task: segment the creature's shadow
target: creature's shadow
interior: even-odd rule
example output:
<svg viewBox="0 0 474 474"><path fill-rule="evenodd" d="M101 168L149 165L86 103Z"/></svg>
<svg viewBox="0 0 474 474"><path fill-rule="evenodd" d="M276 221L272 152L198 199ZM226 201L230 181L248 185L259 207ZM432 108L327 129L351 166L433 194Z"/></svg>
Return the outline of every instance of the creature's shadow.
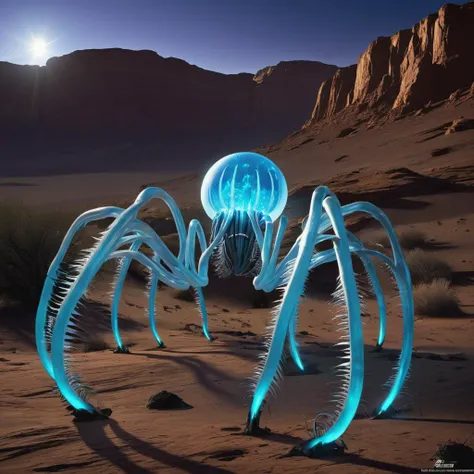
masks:
<svg viewBox="0 0 474 474"><path fill-rule="evenodd" d="M349 464L363 467L366 473L369 469L373 469L379 471L390 472L404 474L412 474L419 473L420 469L413 468L404 466L398 464L392 463L366 458L357 454L347 453L340 457L334 458L333 460L335 464Z"/></svg>
<svg viewBox="0 0 474 474"><path fill-rule="evenodd" d="M150 444L138 438L125 430L113 419L108 419L93 422L77 423L75 425L81 438L84 442L92 451L103 459L108 461L115 466L122 472L137 474L152 474L158 471L155 466L152 470L138 465L133 460L125 454L124 449L116 445L109 437L106 432L106 427L110 427L114 435L119 439L126 443L129 449L160 464L180 469L181 471L193 474L234 474L232 471L189 459L181 456L175 455Z"/></svg>

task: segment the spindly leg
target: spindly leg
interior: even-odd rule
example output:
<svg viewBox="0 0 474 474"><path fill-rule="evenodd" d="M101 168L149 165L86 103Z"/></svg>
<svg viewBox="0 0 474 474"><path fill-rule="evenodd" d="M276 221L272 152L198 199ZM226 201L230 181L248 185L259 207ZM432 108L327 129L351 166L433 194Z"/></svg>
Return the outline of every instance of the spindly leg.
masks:
<svg viewBox="0 0 474 474"><path fill-rule="evenodd" d="M86 411L92 414L97 413L95 407L88 402L87 395L79 382L79 378L71 373L68 366L69 358L68 350L70 338L74 337L78 322L80 317L78 305L80 299L106 259L113 258L120 258L132 256L148 267L151 272L157 272L158 276L162 271L157 263L140 253L124 250L108 253L107 251L113 241L110 234L109 239L105 238L85 266L70 288L60 308L53 334L52 345L52 359L54 371L59 390L69 404L78 412ZM162 278L167 281L165 274L161 273ZM185 282L180 285L185 286Z"/></svg>
<svg viewBox="0 0 474 474"><path fill-rule="evenodd" d="M365 250L364 253L368 256L372 256L380 259L389 266L396 280L400 295L402 305L403 325L403 336L402 347L399 360L396 367L396 372L392 378L388 382L390 386L389 392L383 403L376 411L376 416L381 416L388 411L401 390L409 372L413 345L414 325L414 311L413 296L411 288L411 279L409 270L404 258L402 250L394 229L385 213L375 205L367 202L358 202L343 207L342 210L344 216L357 212L363 212L378 220L383 227L389 238L393 254L393 260L385 255L377 251ZM324 217L321 220L320 231L325 231L330 226L330 222Z"/></svg>
<svg viewBox="0 0 474 474"><path fill-rule="evenodd" d="M299 304L296 304L293 314L290 320L288 331L288 342L291 356L294 362L301 371L304 371L304 365L301 359L298 348L298 344L296 338L296 331L298 320Z"/></svg>
<svg viewBox="0 0 474 474"><path fill-rule="evenodd" d="M339 203L335 197L329 194L327 188L318 188L313 195L308 221L303 232L295 263L284 295L273 333L273 337L255 391L247 423L247 432L251 433L257 431L261 405L273 383L281 376L280 362L284 341L293 312L303 290L305 280L312 262L313 250L316 240L322 208L324 206L335 232L334 251L341 273L340 284L341 293L348 311L347 326L351 343L345 358L350 360L341 365L346 371L345 393L341 402L339 415L333 426L320 437L309 441L301 448L307 453L312 452L316 449L331 449L332 443L338 439L347 428L356 413L362 391L364 359L362 329L359 298L350 253L350 248Z"/></svg>
<svg viewBox="0 0 474 474"><path fill-rule="evenodd" d="M377 273L375 266L371 259L366 256L364 252L356 252L364 266L369 279L370 284L377 301L379 316L379 334L375 351L381 351L385 339L386 329L386 304L382 288ZM350 241L364 249L362 242L356 236L349 232L348 233Z"/></svg>
<svg viewBox="0 0 474 474"><path fill-rule="evenodd" d="M54 379L54 372L50 354L48 350L51 342L55 320L57 316L59 308L63 300L64 296L60 295L53 295L55 287L58 284L61 291L65 292L74 278L60 270L63 260L72 241L79 230L92 222L108 218L115 218L124 210L117 207L105 207L86 212L77 218L71 226L63 240L60 248L49 268L42 292L36 315L35 330L36 344L41 362L48 374Z"/></svg>
<svg viewBox="0 0 474 474"><path fill-rule="evenodd" d="M359 256L365 267L371 285L377 301L379 313L379 333L376 347L374 351L381 351L385 339L386 329L386 307L384 295L373 262L362 254L359 255Z"/></svg>
<svg viewBox="0 0 474 474"><path fill-rule="evenodd" d="M210 335L208 329L208 320L207 311L203 294L201 288L197 288L195 289L196 293L196 297L198 305L198 309L201 315L202 319L203 335L210 341L214 340L213 339Z"/></svg>
<svg viewBox="0 0 474 474"><path fill-rule="evenodd" d="M255 435L259 430L259 421L262 405L268 392L272 387L282 377L281 360L289 324L297 303L303 291L305 280L307 276L322 209L322 202L329 192L326 188L319 188L314 192L311 204L309 222L303 234L289 282L284 292L281 304L274 316L272 336L267 353L263 361L263 365L257 369L258 380L256 384L247 422L246 433Z"/></svg>
<svg viewBox="0 0 474 474"><path fill-rule="evenodd" d="M389 392L385 399L379 408L374 411L374 416L379 417L386 416L395 400L399 394L408 375L410 369L414 330L413 332L414 318L414 314L413 295L411 289L411 282L405 271L405 263L397 265L392 259L377 251L369 250L362 251L368 258L375 257L383 261L389 267L395 278L399 291L402 307L402 312L404 324L403 331L402 350L393 375L387 384L390 386Z"/></svg>
<svg viewBox="0 0 474 474"><path fill-rule="evenodd" d="M115 284L115 288L111 308L111 322L113 334L117 345L116 353L128 353L129 351L127 347L123 345L122 339L120 334L118 320L118 314L120 299L124 284L131 262L131 257L125 257L119 262ZM136 240L130 247L130 251L138 251L142 244L142 240Z"/></svg>
<svg viewBox="0 0 474 474"><path fill-rule="evenodd" d="M148 266L152 271L157 272L166 283L172 283L186 286L186 282L179 282L173 274L165 271L159 263L153 261L144 255L133 251L117 251L117 248L121 248L126 239L122 238L130 231L130 226L136 226L136 213L142 203L143 192L134 204L120 215L104 234L102 238L87 258L81 265L78 276L68 285L65 298L60 304L53 333L51 350L53 369L56 382L61 393L69 404L76 410L95 413L95 408L87 401L87 396L77 377L71 374L68 367L69 357L67 350L77 331L77 323L80 316L78 305L80 299L105 261L110 258L119 258L137 255L137 259ZM172 254L163 254L170 258L175 258ZM157 237L157 244L160 246L161 242Z"/></svg>
<svg viewBox="0 0 474 474"><path fill-rule="evenodd" d="M343 358L349 360L339 365L345 373L344 391L338 409L338 416L333 425L323 434L305 443L302 448L306 454L315 454L333 449L333 444L345 432L355 415L359 404L362 391L364 375L364 347L359 296L352 264L349 242L340 205L335 197L331 196L324 200L323 204L338 240L333 243L340 272L341 298L342 296L347 309L348 341L349 346L347 353Z"/></svg>
<svg viewBox="0 0 474 474"><path fill-rule="evenodd" d="M159 278L156 272L154 274L152 271L149 283L149 306L148 311L150 328L151 328L153 336L158 345L159 348L164 348L165 345L160 336L156 326L155 314L156 302L156 295L158 288Z"/></svg>

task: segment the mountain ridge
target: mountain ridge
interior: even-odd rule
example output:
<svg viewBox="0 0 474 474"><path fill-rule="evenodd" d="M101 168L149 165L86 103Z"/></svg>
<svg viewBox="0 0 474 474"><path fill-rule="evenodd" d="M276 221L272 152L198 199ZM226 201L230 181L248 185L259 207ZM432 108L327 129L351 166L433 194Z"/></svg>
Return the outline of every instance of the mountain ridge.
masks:
<svg viewBox="0 0 474 474"><path fill-rule="evenodd" d="M357 64L342 68L320 86L312 114L305 126L306 128L323 121L329 121L343 111L365 112L368 108L375 116L387 116L395 118L420 108L428 104L445 99L454 91L468 87L474 82L474 16L474 1L462 5L448 4L441 7L438 12L429 15L417 23L410 29L401 30L389 37L377 37L359 57Z"/></svg>
<svg viewBox="0 0 474 474"><path fill-rule="evenodd" d="M245 73L228 75L204 69L177 58L165 58L150 50L133 51L114 48L102 50L84 50L49 59L45 66L21 66L0 62L0 154L9 156L9 160L0 172L4 175L22 175L25 171L33 173L81 172L155 168L191 170L224 154L248 149L283 138L303 125L311 109L319 84L336 70L336 66L310 61L287 61L262 69L255 74Z"/></svg>

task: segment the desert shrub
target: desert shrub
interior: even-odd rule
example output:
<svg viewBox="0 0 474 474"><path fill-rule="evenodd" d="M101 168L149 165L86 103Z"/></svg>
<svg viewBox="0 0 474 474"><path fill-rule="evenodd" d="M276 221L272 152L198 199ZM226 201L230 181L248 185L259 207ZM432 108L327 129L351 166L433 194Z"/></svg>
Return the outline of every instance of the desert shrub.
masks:
<svg viewBox="0 0 474 474"><path fill-rule="evenodd" d="M452 275L452 271L449 264L433 255L420 249L414 249L406 254L405 258L411 274L412 283L415 285L422 283L429 283L435 280L440 279L451 281Z"/></svg>
<svg viewBox="0 0 474 474"><path fill-rule="evenodd" d="M421 248L427 244L427 240L426 235L419 231L415 230L412 230L401 233L398 238L402 248L408 250L412 250L417 248Z"/></svg>
<svg viewBox="0 0 474 474"><path fill-rule="evenodd" d="M458 299L453 288L450 286L448 281L441 279L436 279L429 283L423 283L414 287L413 291L415 310L417 314L429 316L450 316L462 314Z"/></svg>
<svg viewBox="0 0 474 474"><path fill-rule="evenodd" d="M38 303L49 266L57 252L65 234L75 217L65 213L48 211L33 210L21 204L9 203L0 206L0 294L4 299L21 303L25 305L34 307ZM68 254L71 260L79 253L79 245L77 240L71 246L71 250Z"/></svg>
<svg viewBox="0 0 474 474"><path fill-rule="evenodd" d="M471 470L471 469L474 464L474 451L471 447L467 445L467 440L462 443L451 440L448 440L446 444L439 445L437 450L432 460L442 460L444 464L455 464L455 469L460 471L464 469L467 471Z"/></svg>
<svg viewBox="0 0 474 474"><path fill-rule="evenodd" d="M400 244L403 249L407 250L411 250L424 247L427 243L427 239L426 235L419 231L415 230L409 230L398 234L398 239ZM367 241L371 240L370 243L382 245L385 248L390 248L390 241L388 236L386 232L382 230L374 232Z"/></svg>
<svg viewBox="0 0 474 474"><path fill-rule="evenodd" d="M195 293L193 288L189 288L185 290L176 290L173 295L173 298L184 301L193 302L195 301Z"/></svg>
<svg viewBox="0 0 474 474"><path fill-rule="evenodd" d="M110 349L110 346L104 339L101 335L96 335L94 336L83 343L83 352L95 352L102 351Z"/></svg>

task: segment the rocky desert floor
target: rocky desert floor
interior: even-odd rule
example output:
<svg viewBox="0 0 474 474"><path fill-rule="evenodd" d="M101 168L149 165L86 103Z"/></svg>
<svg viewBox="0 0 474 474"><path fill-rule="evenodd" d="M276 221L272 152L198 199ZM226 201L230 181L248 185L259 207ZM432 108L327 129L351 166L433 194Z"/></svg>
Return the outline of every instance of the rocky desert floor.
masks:
<svg viewBox="0 0 474 474"><path fill-rule="evenodd" d="M389 305L387 338L382 353L373 352L379 325L375 299L367 299L363 320L366 351L363 407L343 437L348 449L344 456L322 460L285 456L293 446L309 438L305 423L321 412L330 410L332 395L340 391L341 382L334 372L340 354L334 345L338 340L329 293L317 286L335 270L319 273L301 306L298 335L306 369L303 373L288 362L277 399L270 399L261 420L272 432L259 438L242 435L250 399L250 383L263 346L263 333L272 308L254 308L251 280L212 281L205 291L212 334L218 338L210 343L200 334L200 317L194 303L177 299L173 289L160 288L157 306L158 326L167 348L157 349L147 323L145 285L138 278L129 278L120 304L121 324L126 342L133 343L130 354L116 354L108 349L74 355L78 370L96 390L100 405L114 410L109 420L73 424L41 365L34 348L34 315L16 308L3 307L1 316L0 353L1 386L0 473L60 472L103 473L284 473L320 473L419 472L434 466L436 448L451 439L474 446L474 129L445 134L446 129L459 117L474 119L473 100L447 105L369 130L360 124L352 135L336 139L341 123L325 138L298 135L265 152L287 172L291 193L288 209L294 225L306 211L311 190L319 183L328 183L345 203L360 199L371 200L386 211L399 232L417 229L429 238L426 250L449 263L453 270L453 285L463 310L462 316L427 317L416 315L412 374L396 406L405 408L394 419L374 420L367 417L383 398L383 385L391 375L401 343L402 325L399 302L388 280L383 280ZM69 189L67 205L78 209L94 203L105 204L132 200L141 184L157 181L183 205L198 207L199 176L171 180L150 174L142 178L105 174L91 186L94 196L85 197L89 177L78 176L2 180L2 198L21 198L28 203L57 205ZM108 326L111 276L105 273L90 292L90 337L97 333L114 347ZM164 389L176 393L194 408L184 411L149 411L145 405L150 396ZM366 242L377 238L378 230L366 221L353 221L354 229ZM33 186L17 186L33 179ZM298 229L291 227L288 242Z"/></svg>

